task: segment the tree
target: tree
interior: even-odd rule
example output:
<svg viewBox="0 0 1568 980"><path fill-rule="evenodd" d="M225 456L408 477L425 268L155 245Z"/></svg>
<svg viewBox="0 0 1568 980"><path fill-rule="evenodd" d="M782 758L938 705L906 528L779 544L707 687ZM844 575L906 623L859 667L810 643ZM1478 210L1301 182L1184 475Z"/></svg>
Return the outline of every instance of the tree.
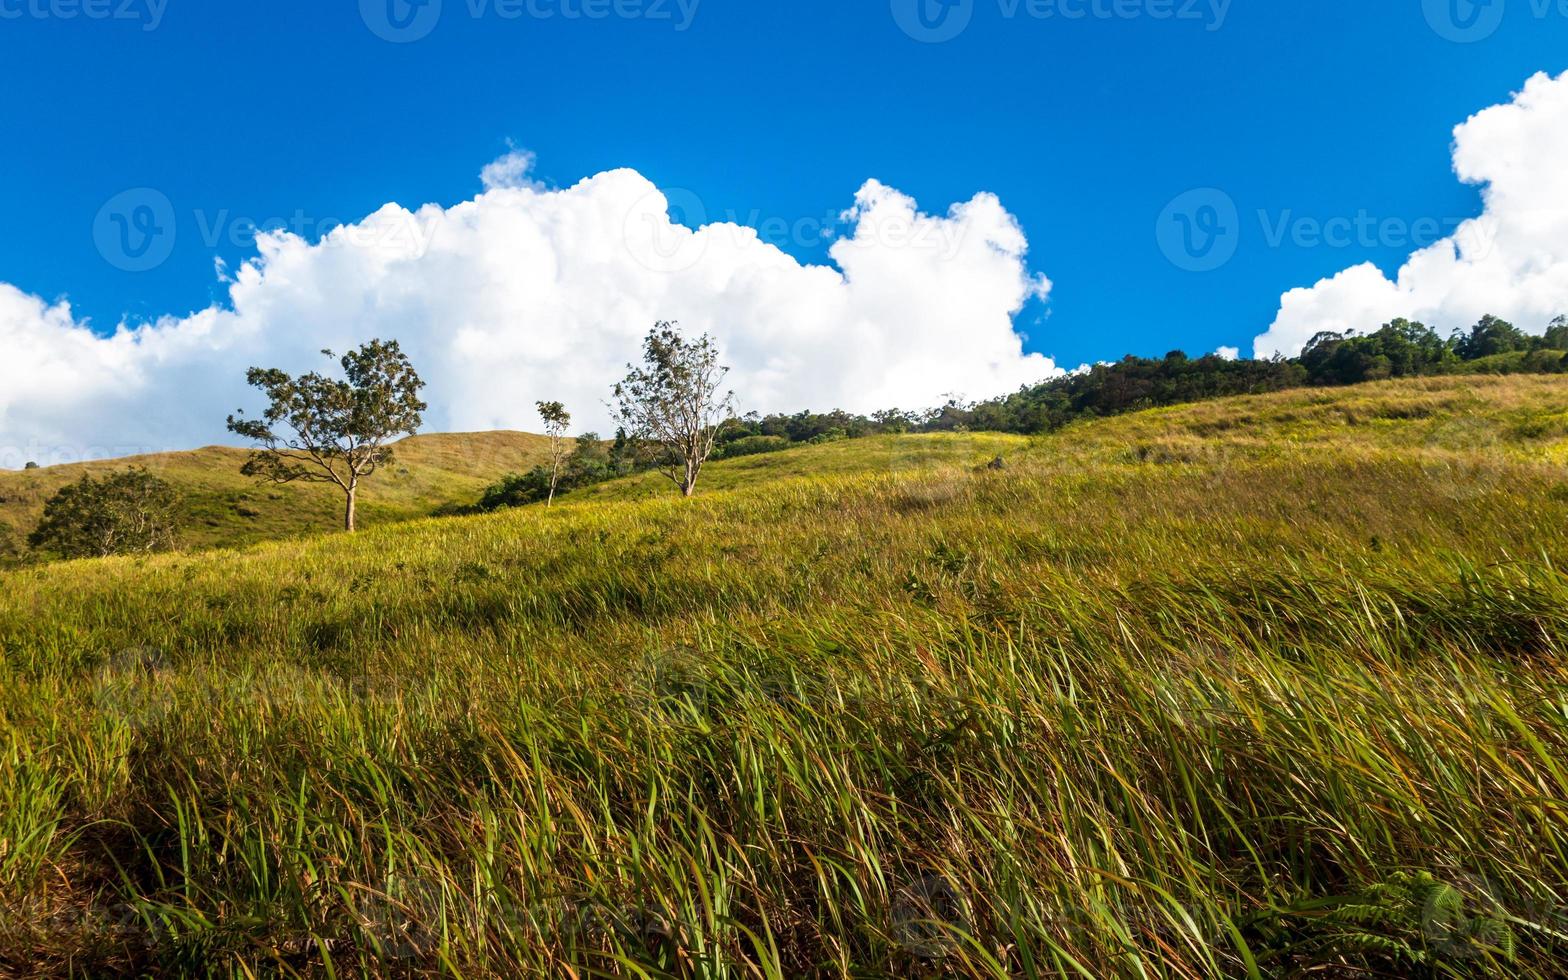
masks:
<svg viewBox="0 0 1568 980"><path fill-rule="evenodd" d="M573 451L567 459L565 482L572 487L592 485L623 474L622 469L612 455L611 445L605 442L594 432L585 432L577 437Z"/></svg>
<svg viewBox="0 0 1568 980"><path fill-rule="evenodd" d="M564 437L572 419L562 403L555 401L540 401L535 404L538 411L545 424L546 432L551 440L551 465L547 506L553 506L553 500L559 483L561 463L564 455Z"/></svg>
<svg viewBox="0 0 1568 980"><path fill-rule="evenodd" d="M1447 367L1458 359L1453 346L1424 324L1399 317L1369 335L1320 332L1308 342L1299 359L1313 384L1343 385L1394 377L1434 373Z"/></svg>
<svg viewBox="0 0 1568 980"><path fill-rule="evenodd" d="M1451 346L1435 331L1420 322L1414 322L1404 318L1396 318L1369 337L1368 342L1376 346L1376 353L1389 359L1394 376L1409 376L1438 369L1457 360L1457 356Z"/></svg>
<svg viewBox="0 0 1568 980"><path fill-rule="evenodd" d="M242 473L279 483L299 481L333 483L345 494L344 527L353 533L359 484L391 460L394 451L386 444L396 436L417 432L427 405L418 396L424 385L397 342L372 341L340 358L345 380L326 377L314 372L295 378L277 369L252 368L247 374L247 383L262 390L271 402L260 419L245 419L242 412L228 419L229 430L262 444L244 465ZM332 358L330 349L321 353Z"/></svg>
<svg viewBox="0 0 1568 980"><path fill-rule="evenodd" d="M627 436L654 450L654 461L687 498L693 495L702 466L712 452L719 427L732 413L733 391L720 395L719 388L730 368L720 365L717 345L707 333L695 341L687 341L672 322L659 322L644 339L642 367L628 365L629 374L613 388L616 416Z"/></svg>
<svg viewBox="0 0 1568 980"><path fill-rule="evenodd" d="M1460 336L1455 343L1455 350L1462 359L1468 361L1503 353L1526 350L1530 347L1529 338L1512 324L1490 314L1483 317L1472 329L1468 336Z"/></svg>
<svg viewBox="0 0 1568 980"><path fill-rule="evenodd" d="M90 474L60 489L44 506L41 522L29 537L29 546L67 559L153 553L174 548L178 525L178 494L170 484L144 469L131 469L96 479Z"/></svg>
<svg viewBox="0 0 1568 980"><path fill-rule="evenodd" d="M1556 317L1546 329L1541 344L1544 349L1553 350L1568 350L1568 315Z"/></svg>

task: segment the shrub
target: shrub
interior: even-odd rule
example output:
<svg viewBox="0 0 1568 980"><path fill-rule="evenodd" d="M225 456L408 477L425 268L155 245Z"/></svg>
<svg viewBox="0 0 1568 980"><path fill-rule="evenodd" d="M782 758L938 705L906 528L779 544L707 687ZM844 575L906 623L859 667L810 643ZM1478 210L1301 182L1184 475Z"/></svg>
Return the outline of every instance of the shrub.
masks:
<svg viewBox="0 0 1568 980"><path fill-rule="evenodd" d="M790 448L793 442L786 436L778 435L758 435L743 437L723 445L716 454L716 458L730 459L781 451Z"/></svg>
<svg viewBox="0 0 1568 980"><path fill-rule="evenodd" d="M178 525L178 496L172 485L143 469L131 469L98 479L89 474L58 491L45 505L42 520L29 539L30 547L65 559L148 553L173 549Z"/></svg>
<svg viewBox="0 0 1568 980"><path fill-rule="evenodd" d="M548 467L539 466L525 473L511 474L486 489L475 507L479 512L488 513L507 508L523 506L548 500L551 489L551 474Z"/></svg>

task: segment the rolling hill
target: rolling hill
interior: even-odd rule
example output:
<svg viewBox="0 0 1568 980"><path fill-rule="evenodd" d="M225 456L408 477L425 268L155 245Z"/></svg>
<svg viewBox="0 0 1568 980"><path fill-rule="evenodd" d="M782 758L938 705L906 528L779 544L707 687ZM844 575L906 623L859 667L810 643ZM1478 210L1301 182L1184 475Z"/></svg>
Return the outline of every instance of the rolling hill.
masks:
<svg viewBox="0 0 1568 980"><path fill-rule="evenodd" d="M595 487L546 508L374 527L356 536L295 538L231 551L66 563L0 575L0 972L408 976L1555 976L1568 949L1563 882L1568 879L1568 577L1568 380L1545 377L1427 379L1230 399L1075 425L1039 439L969 433L850 440L713 465L694 501L676 500L652 474Z"/></svg>
<svg viewBox="0 0 1568 980"><path fill-rule="evenodd" d="M128 467L144 467L173 484L181 492L184 517L180 544L186 549L241 546L268 540L338 530L343 502L335 487L312 484L271 485L241 475L240 470L249 454L247 450L216 446L187 452L176 452L17 471L0 471L0 541L23 542L37 521L44 504L58 489L88 473L99 474ZM396 443L394 464L366 482L360 501L361 525L370 526L426 516L444 504L470 504L488 484L508 473L522 471L548 459L548 438L517 432L417 435Z"/></svg>

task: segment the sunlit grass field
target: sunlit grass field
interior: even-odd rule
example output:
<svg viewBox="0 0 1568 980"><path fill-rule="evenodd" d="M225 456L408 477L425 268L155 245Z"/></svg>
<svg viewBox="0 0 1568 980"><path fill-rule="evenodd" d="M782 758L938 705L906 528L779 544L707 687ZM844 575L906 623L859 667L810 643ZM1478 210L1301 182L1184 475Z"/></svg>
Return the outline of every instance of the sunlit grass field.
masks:
<svg viewBox="0 0 1568 980"><path fill-rule="evenodd" d="M647 475L574 495L554 508L405 524L230 552L58 565L0 576L0 975L838 977L1556 976L1568 951L1568 585L1568 381L1519 376L1406 382L1228 400L1083 424L1040 439L968 433L847 441L711 466L692 502Z"/></svg>

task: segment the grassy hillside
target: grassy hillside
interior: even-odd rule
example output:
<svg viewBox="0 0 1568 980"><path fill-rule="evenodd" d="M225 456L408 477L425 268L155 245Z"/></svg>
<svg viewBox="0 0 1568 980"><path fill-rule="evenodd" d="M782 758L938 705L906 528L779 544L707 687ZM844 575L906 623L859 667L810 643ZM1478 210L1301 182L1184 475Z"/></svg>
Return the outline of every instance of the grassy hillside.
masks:
<svg viewBox="0 0 1568 980"><path fill-rule="evenodd" d="M697 500L674 500L647 476L537 508L206 554L65 564L7 574L0 582L0 974L159 972L308 975L741 976L1556 976L1568 947L1568 583L1559 567L1568 539L1568 381L1516 377L1432 380L1231 400L1083 424L1039 440L964 434L843 442L714 466Z"/></svg>
<svg viewBox="0 0 1568 980"><path fill-rule="evenodd" d="M45 502L60 488L87 473L97 474L140 465L174 484L183 494L182 547L193 549L234 546L337 529L341 525L342 497L335 487L317 484L269 485L240 475L249 451L227 447L210 447L198 450L20 471L0 471L0 541L23 542L36 524ZM414 436L397 443L395 464L366 482L359 501L362 527L425 516L444 503L470 504L486 486L507 473L525 470L549 458L546 437L510 432Z"/></svg>

